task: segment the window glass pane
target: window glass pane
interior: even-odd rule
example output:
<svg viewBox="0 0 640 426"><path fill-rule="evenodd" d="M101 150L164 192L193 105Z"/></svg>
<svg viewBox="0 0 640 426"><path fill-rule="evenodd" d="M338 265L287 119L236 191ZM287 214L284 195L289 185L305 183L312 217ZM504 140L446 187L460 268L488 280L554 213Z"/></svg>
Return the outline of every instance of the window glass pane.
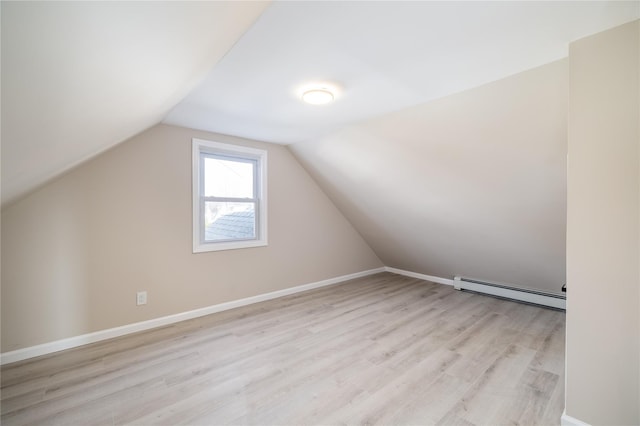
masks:
<svg viewBox="0 0 640 426"><path fill-rule="evenodd" d="M254 194L254 170L255 162L250 162L236 161L228 159L213 158L204 156L204 196L239 198L253 198Z"/></svg>
<svg viewBox="0 0 640 426"><path fill-rule="evenodd" d="M256 239L255 212L255 203L205 202L205 241L241 240L252 239Z"/></svg>

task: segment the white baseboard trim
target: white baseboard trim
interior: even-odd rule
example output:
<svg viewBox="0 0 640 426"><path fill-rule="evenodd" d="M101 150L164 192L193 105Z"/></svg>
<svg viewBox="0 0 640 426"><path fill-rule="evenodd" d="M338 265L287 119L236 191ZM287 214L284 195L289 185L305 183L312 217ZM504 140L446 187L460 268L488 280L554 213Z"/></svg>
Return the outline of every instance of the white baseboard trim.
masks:
<svg viewBox="0 0 640 426"><path fill-rule="evenodd" d="M439 277L422 274L390 267L385 266L384 269L387 272L393 273L409 277L416 278L436 283L454 286L454 282L452 279L448 279Z"/></svg>
<svg viewBox="0 0 640 426"><path fill-rule="evenodd" d="M561 425L564 426L591 426L587 423L579 420L566 414L566 411L564 411L561 417Z"/></svg>
<svg viewBox="0 0 640 426"><path fill-rule="evenodd" d="M231 309L277 298L309 290L336 284L349 280L378 273L385 272L386 268L382 267L368 270L289 288L232 301L167 316L90 333L16 350L0 354L0 365L3 365L80 346L155 328Z"/></svg>

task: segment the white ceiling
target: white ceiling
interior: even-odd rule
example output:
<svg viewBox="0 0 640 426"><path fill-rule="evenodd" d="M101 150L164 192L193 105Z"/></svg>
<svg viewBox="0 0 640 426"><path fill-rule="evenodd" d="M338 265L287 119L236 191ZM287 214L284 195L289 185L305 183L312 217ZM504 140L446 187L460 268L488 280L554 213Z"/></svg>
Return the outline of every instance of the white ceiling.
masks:
<svg viewBox="0 0 640 426"><path fill-rule="evenodd" d="M159 122L170 109L194 88L221 57L226 53L266 7L269 3L231 2L2 2L2 200L4 204L79 163Z"/></svg>
<svg viewBox="0 0 640 426"><path fill-rule="evenodd" d="M351 123L423 103L490 82L567 56L568 42L638 18L640 2L562 2L558 1L522 2L285 2L273 3L199 86L166 116L165 123L279 143L288 144L315 138ZM299 101L298 87L313 81L329 81L343 87L337 99L332 105L317 106L305 105Z"/></svg>
<svg viewBox="0 0 640 426"><path fill-rule="evenodd" d="M564 57L569 41L638 18L640 2L282 2L271 4L263 2L2 2L2 199L3 205L85 160L160 122L286 144L318 137L350 123L422 103L492 81ZM316 80L336 82L343 88L336 101L328 106L308 106L298 101L297 87Z"/></svg>

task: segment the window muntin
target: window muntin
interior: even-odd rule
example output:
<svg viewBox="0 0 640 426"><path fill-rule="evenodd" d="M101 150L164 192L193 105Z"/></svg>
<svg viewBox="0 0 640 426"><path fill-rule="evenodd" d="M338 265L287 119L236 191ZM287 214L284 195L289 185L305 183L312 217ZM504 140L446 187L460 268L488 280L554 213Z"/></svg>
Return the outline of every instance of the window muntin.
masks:
<svg viewBox="0 0 640 426"><path fill-rule="evenodd" d="M199 252L262 246L266 245L266 151L251 148L193 139L193 173L194 211L193 252Z"/></svg>

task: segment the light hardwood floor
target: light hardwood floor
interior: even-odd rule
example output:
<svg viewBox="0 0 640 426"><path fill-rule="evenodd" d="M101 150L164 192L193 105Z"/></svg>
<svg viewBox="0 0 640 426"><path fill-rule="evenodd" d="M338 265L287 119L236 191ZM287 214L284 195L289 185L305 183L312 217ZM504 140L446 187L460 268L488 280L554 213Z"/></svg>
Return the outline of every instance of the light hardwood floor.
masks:
<svg viewBox="0 0 640 426"><path fill-rule="evenodd" d="M565 313L454 290L449 286L383 273L144 332L2 367L1 419L3 425L47 424L52 425L191 424L206 425L239 424L425 424L492 425L503 424L558 424L563 408Z"/></svg>

